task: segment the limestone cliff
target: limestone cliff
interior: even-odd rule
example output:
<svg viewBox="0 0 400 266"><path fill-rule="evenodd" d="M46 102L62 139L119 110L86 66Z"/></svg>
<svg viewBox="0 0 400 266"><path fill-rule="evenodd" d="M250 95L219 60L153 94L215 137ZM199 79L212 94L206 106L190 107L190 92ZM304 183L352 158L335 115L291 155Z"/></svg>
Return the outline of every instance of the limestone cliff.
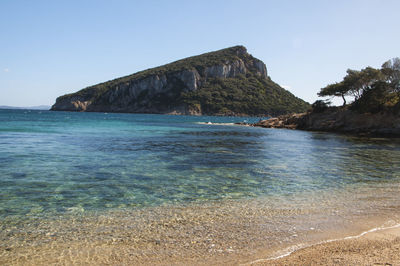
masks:
<svg viewBox="0 0 400 266"><path fill-rule="evenodd" d="M262 61L251 56L243 46L236 46L222 50L188 58L174 62L170 64L151 69L86 88L75 93L58 97L51 110L62 111L81 111L155 113L191 114L199 115L203 114L242 115L278 114L296 111L304 111L309 105L271 81L267 74L266 66ZM259 106L254 106L258 101L260 102Z"/></svg>

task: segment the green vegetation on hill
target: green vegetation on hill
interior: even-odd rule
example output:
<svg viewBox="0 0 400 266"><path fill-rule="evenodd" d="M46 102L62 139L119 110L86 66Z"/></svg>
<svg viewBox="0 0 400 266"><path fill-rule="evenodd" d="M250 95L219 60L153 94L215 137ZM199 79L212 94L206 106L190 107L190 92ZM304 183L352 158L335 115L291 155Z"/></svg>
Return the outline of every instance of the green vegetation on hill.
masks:
<svg viewBox="0 0 400 266"><path fill-rule="evenodd" d="M291 94L269 79L248 72L246 75L239 75L234 78L221 79L217 78L209 79L203 86L201 90L183 93L183 101L189 105L200 105L204 113L209 114L225 114L238 113L252 115L264 114L275 115L296 112L301 112L305 111L309 108L309 104Z"/></svg>
<svg viewBox="0 0 400 266"><path fill-rule="evenodd" d="M129 75L87 87L75 93L68 94L61 96L66 98L74 95L86 97L87 96L92 95L96 98L106 91L120 84L140 80L149 76L154 75L166 74L195 68L199 71L205 70L204 68L215 65L222 64L247 57L249 60L253 56L242 52L247 50L244 46L235 46L233 47L227 48L220 50L186 58L164 65L142 71Z"/></svg>
<svg viewBox="0 0 400 266"><path fill-rule="evenodd" d="M187 58L161 66L149 69L82 89L75 93L65 95L58 98L52 110L76 110L67 103L78 100L82 102L91 101L86 111L149 112L166 112L185 105L189 110L195 110L199 113L211 115L276 115L294 112L304 112L309 108L309 104L298 98L272 81L266 74L265 65L259 60L248 54L246 48L241 45ZM186 70L198 73L192 77L196 79L196 84L202 84L196 89L188 89L186 80L178 77ZM148 77L164 76L167 83L163 88L154 89L150 83L146 83ZM148 89L141 87L139 92L134 97L131 90L134 86L142 81ZM220 71L226 71L228 64L233 74L226 78ZM207 71L213 71L214 66L219 66L215 73L209 75ZM63 109L56 106L63 106L68 106Z"/></svg>

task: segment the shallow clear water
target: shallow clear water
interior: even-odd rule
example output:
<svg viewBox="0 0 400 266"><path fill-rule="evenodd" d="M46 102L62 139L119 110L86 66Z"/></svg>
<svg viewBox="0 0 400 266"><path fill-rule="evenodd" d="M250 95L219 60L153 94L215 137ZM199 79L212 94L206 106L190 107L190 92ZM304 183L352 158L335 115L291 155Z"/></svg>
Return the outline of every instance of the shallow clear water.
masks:
<svg viewBox="0 0 400 266"><path fill-rule="evenodd" d="M256 119L248 118L179 116L126 114L83 113L9 110L0 110L0 215L35 213L53 211L62 212L71 208L93 209L156 205L173 202L202 201L229 198L233 199L274 194L285 196L293 193L326 189L339 189L348 185L379 185L391 182L398 182L400 170L400 143L393 140L368 140L336 135L284 130L270 130L229 125L205 125L197 122L213 122L228 123Z"/></svg>
<svg viewBox="0 0 400 266"><path fill-rule="evenodd" d="M144 231L138 220L145 224L150 221L168 219L177 231L169 232L165 227L156 230L158 236L169 233L171 235L185 232L185 227L170 217L181 216L190 221L186 236L196 234L193 228L219 220L223 224L211 228L220 234L215 240L224 243L229 239L237 239L237 249L251 246L245 236L254 236L254 241L270 243L273 239L282 244L283 239L288 239L293 230L306 236L307 228L319 226L321 231L353 220L362 213L397 220L392 214L398 211L400 175L400 141L395 139L371 139L332 134L289 130L255 128L232 125L233 122L257 122L258 118L177 116L138 114L76 113L20 110L0 110L0 217L2 230L11 234L2 236L1 246L17 246L23 242L44 243L42 237L47 237L47 231L65 232L61 242L89 224L98 230L100 216L92 217L93 213L104 215L115 222L113 231L108 236L125 234L126 225L134 226L142 235ZM89 243L98 238L98 231L87 230L83 233L91 237ZM15 239L10 236L20 231L31 232ZM86 222L66 224L84 216ZM48 217L65 217L57 224ZM26 223L23 228L14 226L16 222ZM126 222L126 214L137 219ZM208 232L199 230L199 238L203 233L205 238ZM153 239L154 230L145 236ZM240 228L233 236L228 232ZM75 219L68 216L79 212ZM43 219L34 224L31 219ZM197 223L198 216L205 218ZM159 213L154 216L148 213Z"/></svg>
<svg viewBox="0 0 400 266"><path fill-rule="evenodd" d="M234 198L258 194L259 174L248 172L259 156L249 157L249 153L256 150L259 136L242 127L204 125L195 122L230 122L243 121L243 118L199 117L125 114L82 113L0 110L0 188L0 215L22 214L53 211L62 212L70 208L82 208L86 210L132 206L158 205L165 202L216 199L227 197Z"/></svg>

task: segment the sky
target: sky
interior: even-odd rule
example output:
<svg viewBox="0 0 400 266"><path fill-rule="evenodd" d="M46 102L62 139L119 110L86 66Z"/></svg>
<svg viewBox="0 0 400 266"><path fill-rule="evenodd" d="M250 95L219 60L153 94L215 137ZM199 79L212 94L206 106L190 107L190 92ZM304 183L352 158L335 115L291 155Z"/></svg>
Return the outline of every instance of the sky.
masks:
<svg viewBox="0 0 400 266"><path fill-rule="evenodd" d="M229 0L176 1L172 0L158 1L89 0L41 1L0 0L0 105L23 106L52 105L58 96L77 91L85 87L191 56L237 45L244 45L250 54L266 63L270 78L300 98L311 103L318 99L317 92L328 84L340 81L345 76L347 68L360 69L369 66L378 68L388 59L400 56L400 22L399 18L400 0L361 0L309 1L289 0L263 1L251 0L241 1Z"/></svg>

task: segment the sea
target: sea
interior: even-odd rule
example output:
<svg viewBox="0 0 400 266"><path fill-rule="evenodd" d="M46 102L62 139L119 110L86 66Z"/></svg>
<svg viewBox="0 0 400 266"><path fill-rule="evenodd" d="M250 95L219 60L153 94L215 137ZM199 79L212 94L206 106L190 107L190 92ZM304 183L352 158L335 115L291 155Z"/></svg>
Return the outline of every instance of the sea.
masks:
<svg viewBox="0 0 400 266"><path fill-rule="evenodd" d="M236 122L257 122L261 117L178 116L173 115L59 112L32 110L0 110L0 264L26 264L37 265L60 264L142 264L152 265L181 264L250 264L256 261L274 260L301 248L331 240L358 236L369 230L398 226L400 221L400 140L393 138L371 138L329 133L281 129L272 129L235 125Z"/></svg>

